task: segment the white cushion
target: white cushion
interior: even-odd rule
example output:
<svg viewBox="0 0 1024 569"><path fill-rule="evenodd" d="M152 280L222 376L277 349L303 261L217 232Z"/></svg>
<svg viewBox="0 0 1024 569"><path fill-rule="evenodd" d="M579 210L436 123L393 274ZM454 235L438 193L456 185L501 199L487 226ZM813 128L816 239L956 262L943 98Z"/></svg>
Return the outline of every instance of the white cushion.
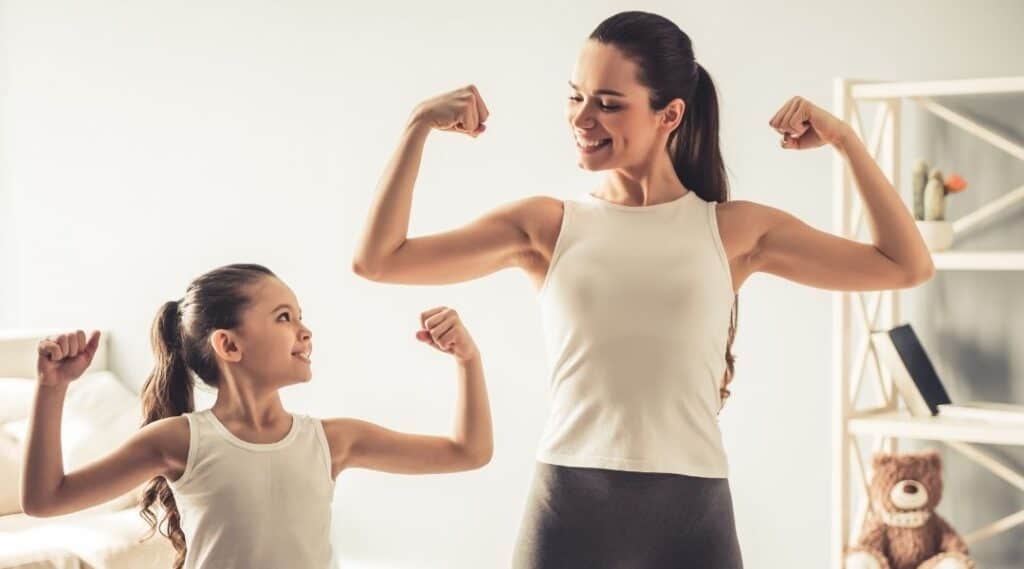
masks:
<svg viewBox="0 0 1024 569"><path fill-rule="evenodd" d="M0 481L4 481L0 485L0 516L21 512L20 497L20 473L22 461L20 445L16 440L5 433L0 433Z"/></svg>
<svg viewBox="0 0 1024 569"><path fill-rule="evenodd" d="M40 519L19 515L0 517L0 567L65 568L90 567L108 569L165 569L170 566L174 556L173 548L168 540L158 533L145 541L139 542L148 532L149 526L133 509L115 512L78 513L52 518ZM45 561L46 564L28 565L28 561Z"/></svg>
<svg viewBox="0 0 1024 569"><path fill-rule="evenodd" d="M35 379L16 377L0 377L0 424L28 417L35 392L36 383Z"/></svg>

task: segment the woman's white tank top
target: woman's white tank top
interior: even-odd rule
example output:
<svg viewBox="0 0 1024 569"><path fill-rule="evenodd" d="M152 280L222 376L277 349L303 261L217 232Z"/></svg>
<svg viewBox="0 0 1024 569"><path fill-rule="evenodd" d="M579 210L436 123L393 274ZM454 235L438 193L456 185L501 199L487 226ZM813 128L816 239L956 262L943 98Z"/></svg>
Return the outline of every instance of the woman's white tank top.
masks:
<svg viewBox="0 0 1024 569"><path fill-rule="evenodd" d="M586 194L580 199L564 199L564 214L547 275L538 293L550 371L550 413L537 456L538 461L559 465L631 471L673 473L712 478L727 478L728 469L717 418L722 403L719 389L726 369L725 352L734 294L728 260L717 228L716 202L706 202L692 191L672 201L648 206L623 206Z"/></svg>
<svg viewBox="0 0 1024 569"><path fill-rule="evenodd" d="M335 483L332 477L330 452L321 422L308 416L293 415L292 427L284 438L275 443L255 444L238 439L208 410L186 414L190 429L190 443L185 471L179 479L170 483L179 512L187 549L185 569L215 568L278 569L286 567L321 568L336 567L330 539L332 501Z"/></svg>

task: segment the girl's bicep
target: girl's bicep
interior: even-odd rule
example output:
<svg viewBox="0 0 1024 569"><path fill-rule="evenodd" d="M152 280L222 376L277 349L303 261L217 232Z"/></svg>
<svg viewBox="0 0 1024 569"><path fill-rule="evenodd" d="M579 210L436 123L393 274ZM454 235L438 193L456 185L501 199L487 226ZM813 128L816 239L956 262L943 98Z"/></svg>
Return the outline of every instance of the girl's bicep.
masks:
<svg viewBox="0 0 1024 569"><path fill-rule="evenodd" d="M363 420L344 418L325 421L325 428L332 455L332 469L335 474L346 468L362 468L400 474L420 474L453 472L465 470L473 460L454 441L446 437L398 432Z"/></svg>
<svg viewBox="0 0 1024 569"><path fill-rule="evenodd" d="M66 474L56 493L55 498L45 515L58 515L73 512L106 502L130 491L156 476L168 476L179 465L183 467L188 445L188 433L186 424L183 438L181 429L184 417L176 417L147 425L135 433L119 447L108 454L72 472Z"/></svg>

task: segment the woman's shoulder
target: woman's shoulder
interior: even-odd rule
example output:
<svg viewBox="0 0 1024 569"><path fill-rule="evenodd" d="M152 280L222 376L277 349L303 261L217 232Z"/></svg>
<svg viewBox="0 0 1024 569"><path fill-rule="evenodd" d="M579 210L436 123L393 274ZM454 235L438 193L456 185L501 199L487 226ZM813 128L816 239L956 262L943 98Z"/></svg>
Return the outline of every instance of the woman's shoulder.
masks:
<svg viewBox="0 0 1024 569"><path fill-rule="evenodd" d="M546 195L535 195L508 202L505 206L509 212L517 216L523 220L534 220L541 216L549 216L561 215L565 202L565 200Z"/></svg>
<svg viewBox="0 0 1024 569"><path fill-rule="evenodd" d="M720 236L727 253L730 259L751 253L754 249L764 233L766 227L770 225L775 209L759 203L747 200L730 200L725 202L717 203L715 208L716 220Z"/></svg>
<svg viewBox="0 0 1024 569"><path fill-rule="evenodd" d="M733 231L755 232L769 222L778 210L760 203L748 200L731 200L716 204L716 211L720 227L724 232L727 228Z"/></svg>

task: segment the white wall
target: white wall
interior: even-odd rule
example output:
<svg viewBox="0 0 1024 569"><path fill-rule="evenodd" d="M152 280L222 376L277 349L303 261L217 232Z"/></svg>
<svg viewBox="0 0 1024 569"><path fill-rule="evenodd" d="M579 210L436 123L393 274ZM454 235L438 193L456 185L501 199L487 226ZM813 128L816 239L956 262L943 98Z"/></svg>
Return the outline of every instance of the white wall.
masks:
<svg viewBox="0 0 1024 569"><path fill-rule="evenodd" d="M15 236L13 208L13 197L7 177L7 138L8 130L3 127L3 119L12 113L7 107L8 101L7 93L8 89L6 34L0 34L0 327L11 327L15 319L15 299L19 297L16 287L19 279L14 254L15 249L13 243ZM0 2L0 24L4 21L5 4Z"/></svg>
<svg viewBox="0 0 1024 569"><path fill-rule="evenodd" d="M17 205L17 234L1 226L22 286L3 290L2 305L19 307L8 325L101 327L113 331L114 366L137 386L150 368L146 331L159 303L181 295L189 279L218 264L250 260L271 266L296 290L315 335L315 381L285 394L292 408L317 415L354 415L400 429L441 433L448 428L453 394L453 364L413 341L419 311L441 303L459 308L482 348L494 407L497 454L486 470L456 475L407 477L361 472L346 473L338 484L335 540L344 558L371 558L417 567L495 567L504 565L513 543L545 412L546 373L532 289L523 276L510 272L451 287L413 288L366 283L349 272L351 252L379 174L414 103L470 81L478 84L492 112L488 132L477 140L442 134L430 138L413 206L414 233L447 229L503 202L533 194L572 197L590 189L598 178L576 170L563 113L566 82L582 40L601 19L634 3L518 3L514 9L471 2L417 4L304 2L70 3L42 1L0 3L10 84L2 115L3 186ZM724 150L736 197L775 205L823 229L831 226L831 152L783 153L767 121L787 98L799 93L830 109L834 76L925 79L1017 74L1023 70L1022 3L903 2L897 15L889 2L870 0L856 6L816 2L716 3L648 2L641 6L673 18L694 40L698 59L713 74L721 94ZM823 567L827 559L829 486L830 294L755 275L742 292L736 385L723 420L741 541L749 567ZM1011 554L1005 542L980 552L1002 559Z"/></svg>

